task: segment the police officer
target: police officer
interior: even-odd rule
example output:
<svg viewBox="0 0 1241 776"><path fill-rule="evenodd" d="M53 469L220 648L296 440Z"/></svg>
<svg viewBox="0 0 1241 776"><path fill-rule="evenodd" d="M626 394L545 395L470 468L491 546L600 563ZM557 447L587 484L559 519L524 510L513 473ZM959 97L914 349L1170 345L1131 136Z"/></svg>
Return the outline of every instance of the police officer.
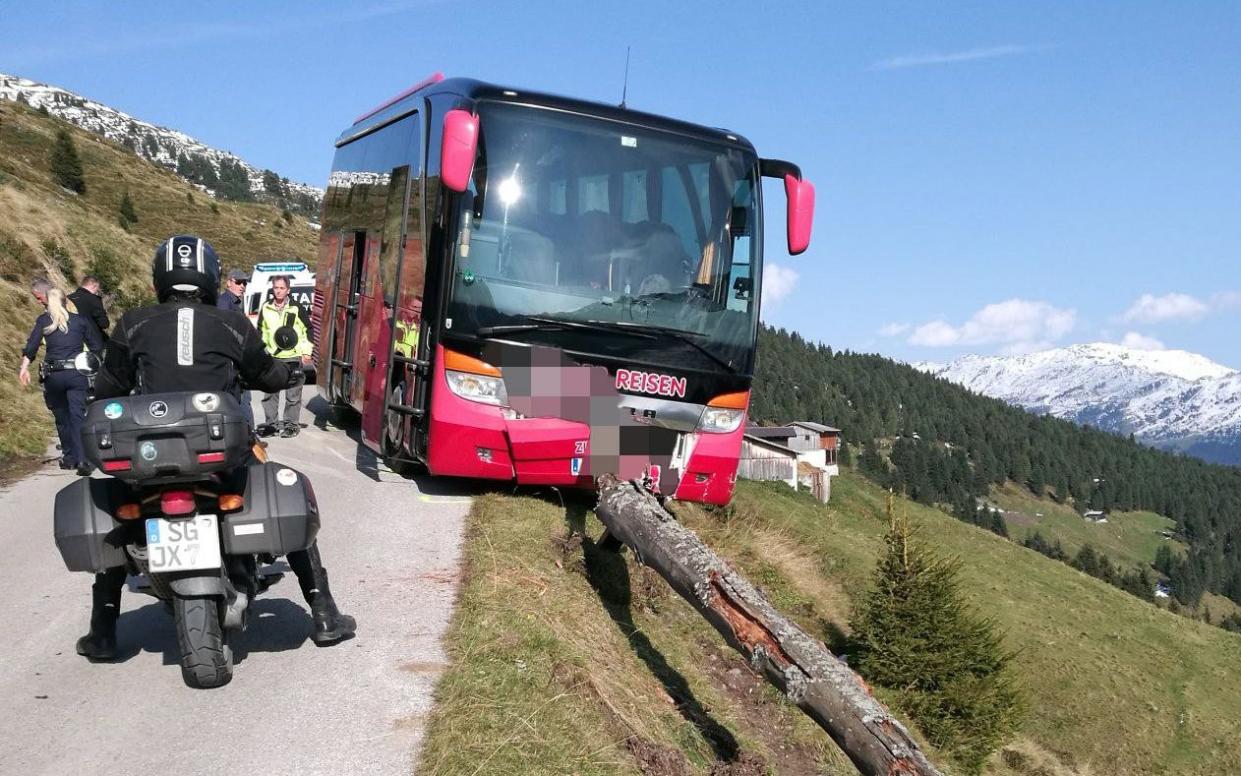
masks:
<svg viewBox="0 0 1241 776"><path fill-rule="evenodd" d="M225 284L225 290L219 294L216 305L219 309L244 312L243 296L250 280L249 274L242 270L234 269L229 272ZM245 417L250 426L254 427L254 422L251 392L247 390L242 394L241 401L242 409ZM266 447L266 442L262 442L263 446Z"/></svg>
<svg viewBox="0 0 1241 776"><path fill-rule="evenodd" d="M272 278L272 300L265 303L260 310L257 329L267 350L274 358L293 367L310 364L313 347L309 332L308 316L303 308L289 299L291 278L285 274ZM285 389L284 419L280 420L279 391L267 393L262 402L266 425L274 430L279 428L281 437L294 437L300 432L300 418L302 383L298 383ZM296 339L292 347L286 344L290 334Z"/></svg>
<svg viewBox="0 0 1241 776"><path fill-rule="evenodd" d="M89 476L91 469L85 457L80 434L85 415L86 398L89 386L87 376L79 372L75 360L85 350L97 357L102 352L104 344L98 329L89 318L69 311L64 292L44 280L36 280L31 287L32 294L47 310L37 318L24 349L18 378L23 386L28 386L31 380L29 368L42 343L46 342L46 353L40 373L43 377L45 403L53 414L63 454L60 465L62 469L76 469L79 475Z"/></svg>
<svg viewBox="0 0 1241 776"><path fill-rule="evenodd" d="M239 311L244 313L243 296L250 280L250 275L243 270L235 269L229 272L226 280L225 291L218 296L217 305L220 309Z"/></svg>
<svg viewBox="0 0 1241 776"><path fill-rule="evenodd" d="M216 255L210 244L194 236L178 235L161 244L153 262L153 280L160 304L126 312L114 329L96 385L98 399L127 395L134 389L139 393L214 391L240 396L239 378L270 392L291 383L290 369L267 354L255 330L243 314L214 307L221 273ZM312 640L319 645L333 644L354 634L355 620L338 612L316 544L287 556L311 611L313 621ZM126 570L120 567L96 575L90 632L77 642L77 652L93 660L111 660L116 654L115 628Z"/></svg>

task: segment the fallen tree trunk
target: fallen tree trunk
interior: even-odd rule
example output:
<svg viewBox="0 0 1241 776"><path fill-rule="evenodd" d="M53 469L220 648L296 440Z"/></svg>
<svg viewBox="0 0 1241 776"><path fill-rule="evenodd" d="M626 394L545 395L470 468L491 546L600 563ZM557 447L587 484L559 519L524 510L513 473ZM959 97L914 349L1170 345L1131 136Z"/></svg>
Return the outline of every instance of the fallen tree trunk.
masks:
<svg viewBox="0 0 1241 776"><path fill-rule="evenodd" d="M649 491L607 475L600 478L597 514L610 535L632 549L640 562L656 570L681 596L694 606L756 669L823 728L865 776L939 776L940 772L930 763L904 727L872 695L862 679L828 651L821 642L781 615L758 590L705 546L693 532L676 521Z"/></svg>

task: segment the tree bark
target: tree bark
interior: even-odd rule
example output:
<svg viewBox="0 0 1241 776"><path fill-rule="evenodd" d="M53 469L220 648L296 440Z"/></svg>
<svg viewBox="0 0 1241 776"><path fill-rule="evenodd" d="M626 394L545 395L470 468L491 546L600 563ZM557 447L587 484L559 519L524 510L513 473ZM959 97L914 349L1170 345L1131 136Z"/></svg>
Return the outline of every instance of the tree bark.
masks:
<svg viewBox="0 0 1241 776"><path fill-rule="evenodd" d="M631 548L640 562L658 571L673 588L702 614L750 664L823 728L865 776L940 776L904 727L872 695L864 681L820 642L780 614L763 594L704 545L693 532L676 521L649 491L606 474L600 478L597 514L610 535Z"/></svg>

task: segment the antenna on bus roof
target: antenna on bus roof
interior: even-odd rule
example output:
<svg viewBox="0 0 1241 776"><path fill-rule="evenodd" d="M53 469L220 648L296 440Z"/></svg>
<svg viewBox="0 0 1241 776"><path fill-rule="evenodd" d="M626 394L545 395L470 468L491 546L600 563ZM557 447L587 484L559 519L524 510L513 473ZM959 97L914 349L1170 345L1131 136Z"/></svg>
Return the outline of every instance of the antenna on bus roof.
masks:
<svg viewBox="0 0 1241 776"><path fill-rule="evenodd" d="M622 97L619 107L623 109L626 109L627 89L630 55L630 46L627 46L623 88Z"/></svg>

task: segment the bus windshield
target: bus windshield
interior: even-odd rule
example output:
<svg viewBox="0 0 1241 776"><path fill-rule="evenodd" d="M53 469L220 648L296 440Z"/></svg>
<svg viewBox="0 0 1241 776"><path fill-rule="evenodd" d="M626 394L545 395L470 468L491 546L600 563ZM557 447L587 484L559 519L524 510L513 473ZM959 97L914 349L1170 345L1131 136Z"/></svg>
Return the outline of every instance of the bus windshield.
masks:
<svg viewBox="0 0 1241 776"><path fill-rule="evenodd" d="M482 103L479 110L482 129L471 188L461 198L456 219L454 271L447 325L453 333L514 337L582 352L601 353L690 368L752 373L761 279L761 227L756 156L742 148L573 113L499 103Z"/></svg>

